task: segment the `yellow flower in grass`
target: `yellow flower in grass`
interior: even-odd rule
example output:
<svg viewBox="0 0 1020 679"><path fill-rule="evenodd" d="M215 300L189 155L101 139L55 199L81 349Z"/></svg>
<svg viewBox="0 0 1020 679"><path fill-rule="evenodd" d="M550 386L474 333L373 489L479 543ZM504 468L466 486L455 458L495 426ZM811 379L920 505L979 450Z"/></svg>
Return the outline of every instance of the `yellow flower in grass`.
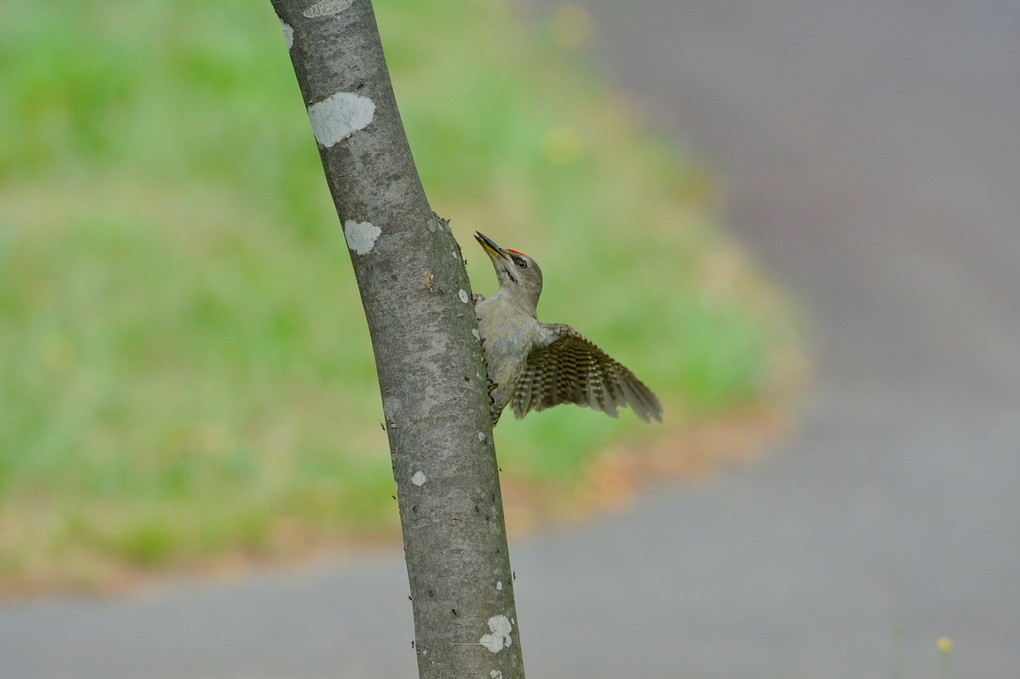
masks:
<svg viewBox="0 0 1020 679"><path fill-rule="evenodd" d="M551 163L558 166L564 166L569 165L577 160L583 148L583 141L577 130L571 127L558 127L547 132L542 142L542 152L546 159Z"/></svg>

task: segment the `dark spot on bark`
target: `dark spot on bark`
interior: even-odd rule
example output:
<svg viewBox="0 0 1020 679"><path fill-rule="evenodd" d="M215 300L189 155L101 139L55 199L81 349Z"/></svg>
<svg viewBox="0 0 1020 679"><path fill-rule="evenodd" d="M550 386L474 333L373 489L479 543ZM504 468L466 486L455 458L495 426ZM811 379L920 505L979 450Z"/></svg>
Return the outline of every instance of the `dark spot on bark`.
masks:
<svg viewBox="0 0 1020 679"><path fill-rule="evenodd" d="M480 509L478 505L474 505L474 510L476 513L480 513Z"/></svg>
<svg viewBox="0 0 1020 679"><path fill-rule="evenodd" d="M458 615L456 609L451 609L452 614L455 616L457 616Z"/></svg>
<svg viewBox="0 0 1020 679"><path fill-rule="evenodd" d="M417 506L415 505L413 505L411 509L412 513L416 513L417 511Z"/></svg>
<svg viewBox="0 0 1020 679"><path fill-rule="evenodd" d="M466 382L470 382L470 378L468 376L464 376L464 381Z"/></svg>
<svg viewBox="0 0 1020 679"><path fill-rule="evenodd" d="M430 598L434 598L434 591L431 589L429 589L427 593Z"/></svg>

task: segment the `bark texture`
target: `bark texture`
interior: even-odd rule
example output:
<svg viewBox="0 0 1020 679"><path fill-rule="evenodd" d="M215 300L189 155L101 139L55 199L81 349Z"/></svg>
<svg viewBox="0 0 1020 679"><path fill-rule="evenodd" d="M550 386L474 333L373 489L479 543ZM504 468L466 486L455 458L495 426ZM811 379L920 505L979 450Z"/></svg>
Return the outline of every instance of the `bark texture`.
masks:
<svg viewBox="0 0 1020 679"><path fill-rule="evenodd" d="M370 0L273 0L314 132L332 196L346 236L373 343L398 496L414 615L419 673L421 678L480 677L520 678L524 676L498 476L489 418L486 380L470 288L459 247L447 225L432 212L423 191L399 117Z"/></svg>

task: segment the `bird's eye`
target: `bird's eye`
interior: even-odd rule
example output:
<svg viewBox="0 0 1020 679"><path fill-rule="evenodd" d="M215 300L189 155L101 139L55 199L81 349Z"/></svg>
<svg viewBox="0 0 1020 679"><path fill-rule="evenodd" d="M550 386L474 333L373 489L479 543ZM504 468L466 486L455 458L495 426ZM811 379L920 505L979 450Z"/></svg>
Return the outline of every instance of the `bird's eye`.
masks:
<svg viewBox="0 0 1020 679"><path fill-rule="evenodd" d="M517 259L519 260L515 260L515 262L518 268L522 269L526 269L527 267L527 263L526 261L522 259Z"/></svg>

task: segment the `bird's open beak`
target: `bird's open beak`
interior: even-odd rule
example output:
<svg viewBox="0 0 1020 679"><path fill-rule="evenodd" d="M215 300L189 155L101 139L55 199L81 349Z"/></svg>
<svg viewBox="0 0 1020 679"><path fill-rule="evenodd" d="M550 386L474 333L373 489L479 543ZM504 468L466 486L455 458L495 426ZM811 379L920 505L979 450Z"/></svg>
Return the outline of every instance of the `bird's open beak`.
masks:
<svg viewBox="0 0 1020 679"><path fill-rule="evenodd" d="M493 241L482 233L476 231L475 237L489 256L494 259L499 258L509 260L510 258L506 251L501 248Z"/></svg>

